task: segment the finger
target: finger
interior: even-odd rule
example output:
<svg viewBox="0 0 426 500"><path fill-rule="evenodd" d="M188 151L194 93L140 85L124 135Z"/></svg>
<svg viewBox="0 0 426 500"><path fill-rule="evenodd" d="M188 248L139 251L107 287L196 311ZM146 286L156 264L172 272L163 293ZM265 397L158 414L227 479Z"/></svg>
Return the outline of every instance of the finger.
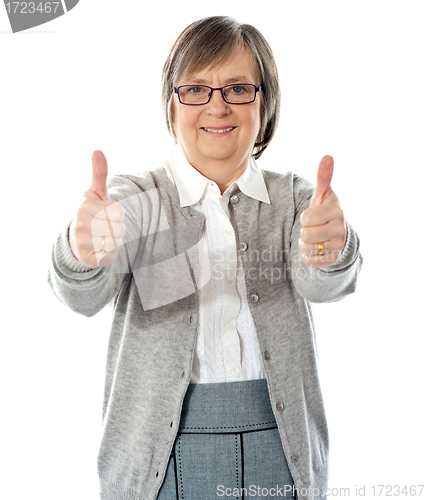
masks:
<svg viewBox="0 0 426 500"><path fill-rule="evenodd" d="M326 195L331 191L331 183L334 167L334 160L331 156L327 155L322 158L322 159L319 165L317 176L317 182L312 199L311 200L310 207L318 206L322 204Z"/></svg>
<svg viewBox="0 0 426 500"><path fill-rule="evenodd" d="M118 202L106 201L101 201L93 192L89 190L84 194L85 202L82 204L81 209L92 217L95 217L99 219L115 221L120 221L124 220L124 209L122 205Z"/></svg>
<svg viewBox="0 0 426 500"><path fill-rule="evenodd" d="M106 253L94 253L90 260L92 265L92 267L105 267L110 265L116 261L118 257L118 256L116 251L112 251L105 254Z"/></svg>
<svg viewBox="0 0 426 500"><path fill-rule="evenodd" d="M338 236L339 236L338 231L336 226L332 222L321 226L307 227L301 229L300 234L300 238L303 242L308 243L316 244L319 242L323 242L328 241Z"/></svg>
<svg viewBox="0 0 426 500"><path fill-rule="evenodd" d="M299 239L298 245L302 255L307 257L311 257L319 255L319 247L318 243L307 243ZM331 253L336 252L340 255L341 249L341 245L340 241L336 240L331 240L323 242L323 255L327 255Z"/></svg>
<svg viewBox="0 0 426 500"><path fill-rule="evenodd" d="M332 204L322 205L308 208L301 214L300 221L302 227L313 226L318 226L323 225L333 220L343 220L343 212L337 199L337 197L333 192L333 195L336 199L336 203Z"/></svg>
<svg viewBox="0 0 426 500"><path fill-rule="evenodd" d="M94 253L105 254L119 250L123 244L123 243L121 238L112 238L108 236L102 236L100 237L93 237L93 247Z"/></svg>
<svg viewBox="0 0 426 500"><path fill-rule="evenodd" d="M105 236L110 236L112 231L112 235L116 238L120 238L124 235L125 231L125 225L121 222L117 222L93 218L91 224L91 228L92 236L100 237Z"/></svg>
<svg viewBox="0 0 426 500"><path fill-rule="evenodd" d="M107 184L108 169L106 159L104 155L101 151L98 150L93 152L92 159L92 183L90 187L90 191L94 193L102 200L108 199Z"/></svg>

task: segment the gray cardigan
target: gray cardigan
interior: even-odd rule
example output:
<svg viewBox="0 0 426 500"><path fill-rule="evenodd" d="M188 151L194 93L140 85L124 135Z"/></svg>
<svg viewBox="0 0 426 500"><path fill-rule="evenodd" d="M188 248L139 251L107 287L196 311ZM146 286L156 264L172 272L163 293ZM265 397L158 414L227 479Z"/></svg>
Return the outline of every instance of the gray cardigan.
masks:
<svg viewBox="0 0 426 500"><path fill-rule="evenodd" d="M204 216L190 207L180 207L178 192L163 168L136 176L116 176L108 183L111 200L122 202L125 208L126 242L115 265L93 270L79 263L71 254L66 230L59 236L53 248L48 280L56 296L70 308L91 317L110 302L113 308L113 318L109 344L103 408L103 432L98 460L102 500L154 500L162 483L179 425L182 404L190 379L199 318L197 285L196 244L200 240ZM362 261L357 235L348 224L345 249L337 262L324 270L308 267L303 263L298 247L301 213L308 208L313 189L305 180L291 173L284 174L262 171L272 204L268 204L252 199L238 191L230 204L230 218L236 233L238 254L242 259L250 308L257 330L272 405L288 464L300 499L319 499L326 493L328 473L328 433L318 374L315 336L310 303L336 301L353 292Z"/></svg>

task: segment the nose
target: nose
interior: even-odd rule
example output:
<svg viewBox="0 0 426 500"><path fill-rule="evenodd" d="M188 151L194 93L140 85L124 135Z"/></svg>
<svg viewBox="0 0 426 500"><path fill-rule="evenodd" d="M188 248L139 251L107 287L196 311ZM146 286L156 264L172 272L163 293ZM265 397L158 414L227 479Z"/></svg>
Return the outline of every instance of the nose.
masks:
<svg viewBox="0 0 426 500"><path fill-rule="evenodd" d="M225 101L220 90L212 90L212 94L210 100L206 105L206 111L209 115L217 117L225 116L231 112L230 107Z"/></svg>

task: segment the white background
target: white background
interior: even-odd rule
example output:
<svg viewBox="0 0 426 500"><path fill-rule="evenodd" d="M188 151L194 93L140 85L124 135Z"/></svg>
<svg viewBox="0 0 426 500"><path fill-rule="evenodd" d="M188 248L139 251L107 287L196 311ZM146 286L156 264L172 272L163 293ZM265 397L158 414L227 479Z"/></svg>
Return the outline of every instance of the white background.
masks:
<svg viewBox="0 0 426 500"><path fill-rule="evenodd" d="M324 153L335 156L334 185L348 220L359 234L365 261L356 293L341 302L314 306L320 359L320 370L331 438L330 487L336 489L330 498L358 498L357 487L365 486L365 498L373 498L372 485L426 485L425 440L425 328L424 324L426 117L426 3L417 1L260 1L219 2L178 0L161 2L82 0L71 12L49 23L21 33L12 34L4 7L0 7L0 139L2 239L1 360L1 497L10 500L38 497L48 500L93 500L99 497L96 461L101 432L101 411L110 315L109 308L89 319L71 312L57 300L46 283L51 247L59 231L67 225L91 181L91 154L100 148L108 158L110 173L134 173L159 166L158 158L167 155L172 142L167 133L160 105L160 74L169 49L181 30L196 19L212 15L229 15L258 27L272 46L279 69L283 98L280 126L274 141L259 162L262 168L283 172L290 169L315 181L318 164ZM338 488L349 488L350 494L338 493Z"/></svg>

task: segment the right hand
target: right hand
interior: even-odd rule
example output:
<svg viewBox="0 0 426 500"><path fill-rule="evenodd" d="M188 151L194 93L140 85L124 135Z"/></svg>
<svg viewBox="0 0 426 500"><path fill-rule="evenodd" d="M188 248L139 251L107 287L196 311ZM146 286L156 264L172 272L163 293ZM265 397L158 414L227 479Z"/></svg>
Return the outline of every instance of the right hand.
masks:
<svg viewBox="0 0 426 500"><path fill-rule="evenodd" d="M80 206L76 216L71 223L69 233L69 242L73 254L80 262L94 269L98 267L108 266L117 260L117 253L122 244L122 238L125 232L124 219L124 209L119 203L111 201L108 195L107 184L108 167L104 154L100 151L95 151L92 156L92 183L89 189L83 196L84 200Z"/></svg>

